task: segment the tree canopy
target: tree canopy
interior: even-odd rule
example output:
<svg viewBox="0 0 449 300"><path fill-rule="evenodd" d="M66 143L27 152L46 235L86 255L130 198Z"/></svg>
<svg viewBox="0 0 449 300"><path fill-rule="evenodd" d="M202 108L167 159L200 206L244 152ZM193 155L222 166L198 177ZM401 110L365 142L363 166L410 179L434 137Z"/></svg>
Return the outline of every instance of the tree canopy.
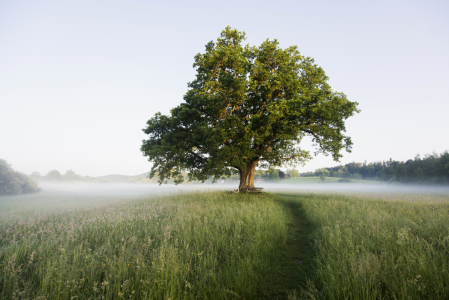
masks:
<svg viewBox="0 0 449 300"><path fill-rule="evenodd" d="M342 148L349 152L352 144L350 137L344 135L346 119L358 111L357 107L358 103L349 101L345 94L333 91L328 83L328 78L322 68L316 65L312 58L302 56L295 45L282 50L277 40L266 40L259 47L243 45L246 33L227 27L215 43L211 41L206 46L205 53L196 55L193 66L197 72L196 79L188 84L189 89L184 97L185 102L172 109L170 115L157 114L147 122L147 126L143 131L150 137L142 142L141 150L153 164L150 177L158 175L160 184L173 177L177 184L184 180L182 172L187 171L189 181L194 179L203 181L211 177L215 179L231 175L231 169L237 169L240 174L240 188L254 187L254 173L256 166L268 168L277 166L302 164L311 158L310 153L300 148L299 144L304 136L311 136L317 147L316 153L331 154L336 161L340 158Z"/></svg>
<svg viewBox="0 0 449 300"><path fill-rule="evenodd" d="M47 173L46 178L48 180L54 181L58 181L62 179L62 176L60 172L56 170L52 170Z"/></svg>

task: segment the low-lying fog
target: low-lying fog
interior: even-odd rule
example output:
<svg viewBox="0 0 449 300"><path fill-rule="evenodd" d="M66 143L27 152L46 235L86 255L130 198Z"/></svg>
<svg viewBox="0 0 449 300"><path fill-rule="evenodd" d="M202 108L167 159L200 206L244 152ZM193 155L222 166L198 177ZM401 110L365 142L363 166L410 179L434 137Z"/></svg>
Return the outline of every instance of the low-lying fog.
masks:
<svg viewBox="0 0 449 300"><path fill-rule="evenodd" d="M221 184L217 183L213 184L208 183L200 184L183 184L179 185L167 184L160 185L154 184L120 183L57 183L41 182L39 185L43 191L63 192L76 195L116 196L120 197L127 196L164 195L172 193L217 190L227 190L231 191L238 187L238 183L225 183ZM384 183L372 184L354 183L320 182L316 183L285 184L281 183L256 183L256 187L263 187L264 191L273 192L321 192L330 193L335 192L339 193L376 194L382 193L419 194L445 194L449 196L449 187L445 186L405 185L397 184L388 184Z"/></svg>
<svg viewBox="0 0 449 300"><path fill-rule="evenodd" d="M238 183L234 182L209 184L189 183L176 186L172 184L161 185L153 184L123 183L57 183L41 182L39 185L43 191L36 193L0 197L0 224L14 220L25 219L33 216L38 217L49 214L88 209L142 199L153 198L191 192L205 192L217 190L232 191L238 187ZM265 191L279 193L315 193L336 194L366 198L434 202L444 202L449 201L449 187L435 186L420 186L389 184L367 184L355 182L347 183L330 182L304 183L265 183L256 183L256 187L263 187Z"/></svg>
<svg viewBox="0 0 449 300"><path fill-rule="evenodd" d="M324 192L328 193L337 192L364 193L400 193L423 194L449 194L449 187L441 186L410 185L380 183L376 184L350 183L326 182L322 183L319 183L301 184L296 185L292 184L263 184L264 189L271 190L297 191L316 192Z"/></svg>
<svg viewBox="0 0 449 300"><path fill-rule="evenodd" d="M164 185L160 186L155 184L122 183L74 183L42 182L38 184L42 191L57 192L62 192L75 195L104 196L116 196L120 197L127 196L164 195L162 194L176 193L180 191L179 186L169 185Z"/></svg>

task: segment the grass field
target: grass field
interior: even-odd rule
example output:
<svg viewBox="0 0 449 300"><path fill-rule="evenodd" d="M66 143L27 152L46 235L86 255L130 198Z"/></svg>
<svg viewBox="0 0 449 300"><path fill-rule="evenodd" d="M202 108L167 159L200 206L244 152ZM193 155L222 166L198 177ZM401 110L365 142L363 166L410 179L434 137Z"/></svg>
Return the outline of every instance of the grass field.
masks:
<svg viewBox="0 0 449 300"><path fill-rule="evenodd" d="M40 194L0 198L0 299L292 299L449 299L449 197L441 194L421 202L417 195L413 201L367 198L337 194L295 193L267 193L256 195L232 194L221 192L198 192L148 197L137 197L64 194L44 191Z"/></svg>

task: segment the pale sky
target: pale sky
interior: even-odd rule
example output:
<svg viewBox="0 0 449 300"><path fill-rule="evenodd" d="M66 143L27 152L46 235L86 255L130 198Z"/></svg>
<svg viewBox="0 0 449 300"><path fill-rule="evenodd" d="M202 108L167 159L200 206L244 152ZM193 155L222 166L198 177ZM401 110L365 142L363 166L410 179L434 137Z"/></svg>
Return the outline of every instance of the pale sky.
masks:
<svg viewBox="0 0 449 300"><path fill-rule="evenodd" d="M340 163L386 160L390 158L404 160L435 151L441 153L449 148L449 1L135 1L35 1L0 0L0 158L7 160L14 169L29 174L35 170L44 175L54 168L64 174L69 168L82 175L97 176L111 174L136 175L150 170L151 165L140 152L141 141L146 137L142 132L147 120L159 111L165 114L182 102L188 83L196 77L192 66L195 54L204 51L206 43L216 39L227 25L247 33L249 45L258 45L266 39L278 39L282 48L296 44L303 55L312 57L326 72L335 91L344 92L350 100L359 102L362 112L347 121L347 134L353 138L353 153L345 153ZM302 172L338 165L329 157L320 155L298 170ZM314 150L307 141L302 148Z"/></svg>

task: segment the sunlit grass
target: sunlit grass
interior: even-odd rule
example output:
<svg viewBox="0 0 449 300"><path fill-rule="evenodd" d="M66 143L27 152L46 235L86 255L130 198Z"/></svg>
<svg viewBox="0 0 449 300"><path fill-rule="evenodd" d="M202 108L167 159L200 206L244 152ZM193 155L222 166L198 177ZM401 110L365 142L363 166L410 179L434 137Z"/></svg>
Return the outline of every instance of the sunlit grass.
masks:
<svg viewBox="0 0 449 300"><path fill-rule="evenodd" d="M307 284L302 286L302 293L295 293L297 298L324 299L449 299L449 198L443 203L428 202L426 203L418 202L364 199L339 195L286 195L283 200L295 202L302 215L314 227L307 236L312 240L314 256L309 263L313 265L313 275L309 276Z"/></svg>
<svg viewBox="0 0 449 300"><path fill-rule="evenodd" d="M71 194L44 192L40 194L0 198L0 299L235 299L449 299L449 197L444 194L431 195L386 193L372 194L286 193L249 195L218 192L191 192L172 195L148 197L137 196L131 197Z"/></svg>
<svg viewBox="0 0 449 300"><path fill-rule="evenodd" d="M171 196L155 199L128 201L121 203L103 204L99 207L82 210L57 211L28 218L9 219L8 223L2 223L0 230L0 294L2 299L22 299L43 296L49 299L68 299L75 296L81 299L213 299L252 298L258 295L262 296L267 285L267 274L276 269L278 264L276 253L283 247L287 234L284 208L268 197L226 194L222 193L201 193Z"/></svg>

